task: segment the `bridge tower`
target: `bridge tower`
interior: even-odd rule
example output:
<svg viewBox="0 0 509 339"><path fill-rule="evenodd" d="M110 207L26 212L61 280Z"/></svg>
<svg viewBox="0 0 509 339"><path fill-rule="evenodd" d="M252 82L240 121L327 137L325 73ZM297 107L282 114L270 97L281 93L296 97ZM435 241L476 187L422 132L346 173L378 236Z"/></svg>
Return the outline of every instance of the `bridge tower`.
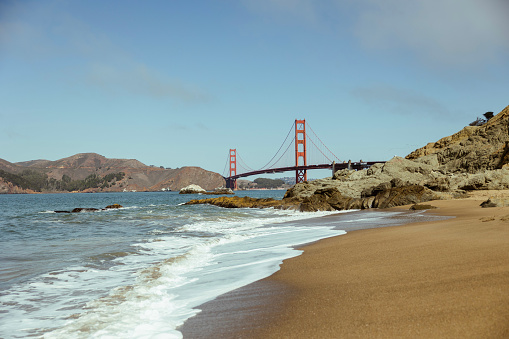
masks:
<svg viewBox="0 0 509 339"><path fill-rule="evenodd" d="M306 141L305 120L297 120L296 118L295 123L295 167L302 166L307 166L306 145ZM307 169L296 169L296 183L300 183L307 180Z"/></svg>
<svg viewBox="0 0 509 339"><path fill-rule="evenodd" d="M237 189L237 183L236 179L232 178L232 177L237 175L236 170L236 149L230 149L229 152L229 178L227 178L226 182L226 186L227 188L231 188L233 190Z"/></svg>

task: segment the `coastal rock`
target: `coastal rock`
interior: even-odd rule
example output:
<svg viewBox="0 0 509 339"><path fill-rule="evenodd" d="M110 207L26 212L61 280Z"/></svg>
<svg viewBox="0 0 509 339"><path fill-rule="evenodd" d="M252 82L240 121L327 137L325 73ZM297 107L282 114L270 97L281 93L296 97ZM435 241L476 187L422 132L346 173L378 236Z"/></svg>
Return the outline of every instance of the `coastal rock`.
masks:
<svg viewBox="0 0 509 339"><path fill-rule="evenodd" d="M422 210L437 209L437 207L435 206L424 204L415 204L410 207L410 210Z"/></svg>
<svg viewBox="0 0 509 339"><path fill-rule="evenodd" d="M491 207L504 207L509 206L509 199L505 198L498 198L490 197L489 199L483 202L482 202L480 206L484 208Z"/></svg>
<svg viewBox="0 0 509 339"><path fill-rule="evenodd" d="M184 205L207 204L228 208L271 208L269 207L284 209L297 209L300 204L297 202L290 199L286 201L278 200L270 198L265 198L259 199L248 197L240 197L236 196L232 197L222 197L203 199L197 199L191 200Z"/></svg>
<svg viewBox="0 0 509 339"><path fill-rule="evenodd" d="M486 123L480 126L467 126L460 131L450 136L445 137L433 143L429 143L425 146L416 150L405 157L410 160L419 160L424 163L437 163L439 169L448 172L478 173L483 171L500 169L509 164L509 105Z"/></svg>
<svg viewBox="0 0 509 339"><path fill-rule="evenodd" d="M63 210L56 210L53 212L58 213L73 213L88 212L92 212L110 209L118 209L123 207L122 205L118 204L111 204L113 205L109 205L102 209L92 208L75 208L71 211Z"/></svg>
<svg viewBox="0 0 509 339"><path fill-rule="evenodd" d="M192 184L182 188L179 192L179 194L195 194L206 193L206 190L201 187L197 185Z"/></svg>
<svg viewBox="0 0 509 339"><path fill-rule="evenodd" d="M233 190L229 188L221 187L217 188L215 188L213 192L207 192L209 193L218 195L227 194L235 194Z"/></svg>
<svg viewBox="0 0 509 339"><path fill-rule="evenodd" d="M413 185L411 186L394 187L390 186L386 189L381 191L376 191L376 196L372 196L363 198L355 198L344 196L337 188L331 187L318 189L308 196L291 196L291 193L287 195L281 200L276 200L271 198L259 199L247 197L224 197L205 199L197 199L189 201L186 205L203 204L209 204L221 207L232 208L263 208L294 209L304 212L329 211L355 209L382 208L386 208L403 205L425 202L436 198L435 194L430 190L421 186Z"/></svg>
<svg viewBox="0 0 509 339"><path fill-rule="evenodd" d="M396 187L385 190L377 194L373 202L373 207L380 208L387 208L411 204L415 204L428 201L433 200L437 197L433 191L425 187L417 185L409 185L411 186Z"/></svg>
<svg viewBox="0 0 509 339"><path fill-rule="evenodd" d="M75 208L70 212L74 213L85 212L92 212L99 211L99 209L95 208Z"/></svg>
<svg viewBox="0 0 509 339"><path fill-rule="evenodd" d="M123 206L119 204L111 204L113 205L109 205L104 208L106 209L116 209L123 208Z"/></svg>

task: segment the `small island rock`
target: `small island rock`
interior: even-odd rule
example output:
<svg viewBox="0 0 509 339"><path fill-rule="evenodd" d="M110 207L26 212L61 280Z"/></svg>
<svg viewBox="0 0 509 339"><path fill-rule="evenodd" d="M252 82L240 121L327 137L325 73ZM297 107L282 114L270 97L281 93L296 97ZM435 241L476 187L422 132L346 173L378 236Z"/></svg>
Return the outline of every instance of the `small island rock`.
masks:
<svg viewBox="0 0 509 339"><path fill-rule="evenodd" d="M185 187L180 190L179 194L195 194L206 193L206 190L201 187L197 185L192 184L190 185Z"/></svg>

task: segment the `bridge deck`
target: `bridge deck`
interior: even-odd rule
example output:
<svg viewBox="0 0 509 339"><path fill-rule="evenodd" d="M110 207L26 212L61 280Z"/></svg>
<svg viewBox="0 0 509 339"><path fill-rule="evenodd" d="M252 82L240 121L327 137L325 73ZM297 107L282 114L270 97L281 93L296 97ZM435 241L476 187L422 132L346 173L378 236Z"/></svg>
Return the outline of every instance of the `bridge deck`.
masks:
<svg viewBox="0 0 509 339"><path fill-rule="evenodd" d="M301 166L296 166L267 169L259 170L238 174L234 176L229 177L225 177L225 179L235 180L239 178L268 173L278 173L290 171L302 170L325 169L332 169L334 165L334 172L338 170L343 169L349 168L355 170L360 170L371 166L376 163L385 163L385 161L379 161L375 162L360 162L342 163L324 164Z"/></svg>

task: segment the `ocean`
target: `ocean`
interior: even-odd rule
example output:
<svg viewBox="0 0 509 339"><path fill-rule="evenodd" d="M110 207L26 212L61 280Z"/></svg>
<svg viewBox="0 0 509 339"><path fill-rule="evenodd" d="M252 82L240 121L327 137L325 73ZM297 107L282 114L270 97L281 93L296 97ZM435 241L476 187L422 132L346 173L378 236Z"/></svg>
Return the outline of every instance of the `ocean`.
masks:
<svg viewBox="0 0 509 339"><path fill-rule="evenodd" d="M283 260L301 254L298 246L325 238L344 234L351 229L400 224L426 217L419 213L371 211L318 212L314 213L269 209L225 209L208 205L182 205L188 200L203 197L198 195L180 195L175 192L127 192L122 193L76 194L0 195L0 338L183 338L179 328L185 321L199 313L201 305L221 295L271 275L278 270ZM124 208L80 213L55 213L56 210L71 210L76 207L103 208L114 203L121 204ZM241 191L236 194L242 196L283 198L284 191Z"/></svg>

